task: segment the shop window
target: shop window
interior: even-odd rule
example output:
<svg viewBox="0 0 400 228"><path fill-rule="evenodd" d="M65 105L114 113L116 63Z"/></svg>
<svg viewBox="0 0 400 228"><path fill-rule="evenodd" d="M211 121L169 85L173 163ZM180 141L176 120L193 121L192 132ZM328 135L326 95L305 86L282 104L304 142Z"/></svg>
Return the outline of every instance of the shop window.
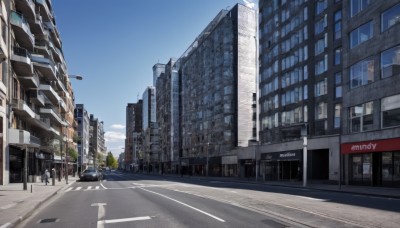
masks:
<svg viewBox="0 0 400 228"><path fill-rule="evenodd" d="M395 126L399 126L400 124L400 95L396 95L394 96L386 97L381 100L381 108L382 128L392 127Z"/></svg>
<svg viewBox="0 0 400 228"><path fill-rule="evenodd" d="M381 30L382 32L386 30L395 25L400 23L400 4L398 4L396 5L382 13L381 18L381 22L382 22L381 26Z"/></svg>
<svg viewBox="0 0 400 228"><path fill-rule="evenodd" d="M374 80L374 61L372 58L368 58L361 61L355 64L350 67L350 85L351 89L359 87L373 82Z"/></svg>
<svg viewBox="0 0 400 228"><path fill-rule="evenodd" d="M373 102L369 102L367 103L355 106L350 108L350 126L351 124L350 131L353 132L359 132L371 130L373 129Z"/></svg>
<svg viewBox="0 0 400 228"><path fill-rule="evenodd" d="M382 155L382 181L384 181L391 182L393 178L393 156L392 158L393 153L391 152L383 152Z"/></svg>
<svg viewBox="0 0 400 228"><path fill-rule="evenodd" d="M400 186L400 152L394 152L393 155L393 181L395 186Z"/></svg>
<svg viewBox="0 0 400 228"><path fill-rule="evenodd" d="M400 46L396 46L381 53L381 77L384 78L390 77L396 75L400 75Z"/></svg>
<svg viewBox="0 0 400 228"><path fill-rule="evenodd" d="M354 30L350 33L350 48L353 48L368 40L372 38L373 34L373 28L372 21L369 22L364 24Z"/></svg>

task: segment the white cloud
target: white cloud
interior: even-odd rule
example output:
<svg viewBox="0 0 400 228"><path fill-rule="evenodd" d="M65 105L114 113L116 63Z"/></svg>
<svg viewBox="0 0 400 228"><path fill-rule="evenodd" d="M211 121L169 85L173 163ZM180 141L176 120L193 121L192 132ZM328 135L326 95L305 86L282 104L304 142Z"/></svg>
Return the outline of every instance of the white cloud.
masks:
<svg viewBox="0 0 400 228"><path fill-rule="evenodd" d="M119 142L124 141L126 137L124 133L112 131L109 131L104 134L105 136L105 141L108 142Z"/></svg>
<svg viewBox="0 0 400 228"><path fill-rule="evenodd" d="M247 7L254 9L256 5L254 2L254 0L243 0L243 1Z"/></svg>
<svg viewBox="0 0 400 228"><path fill-rule="evenodd" d="M126 127L124 125L118 124L115 124L111 125L111 128L114 129L123 129Z"/></svg>

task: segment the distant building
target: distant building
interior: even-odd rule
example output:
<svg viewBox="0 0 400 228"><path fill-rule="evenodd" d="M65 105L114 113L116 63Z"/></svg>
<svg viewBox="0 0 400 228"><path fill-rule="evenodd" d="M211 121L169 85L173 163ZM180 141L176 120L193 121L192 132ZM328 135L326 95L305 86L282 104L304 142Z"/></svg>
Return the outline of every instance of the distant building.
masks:
<svg viewBox="0 0 400 228"><path fill-rule="evenodd" d="M142 147L141 142L141 138L143 128L142 126L143 104L143 100L138 100L137 103L128 103L126 110L126 129L125 152L125 170L130 171L139 171L139 163L141 147Z"/></svg>
<svg viewBox="0 0 400 228"><path fill-rule="evenodd" d="M90 137L89 146L89 150L92 154L94 160L93 162L94 166L98 166L101 165L97 162L101 159L101 162L105 162L107 154L105 145L104 130L103 121L98 120L98 118L94 118L94 114L90 114L90 128L89 133Z"/></svg>
<svg viewBox="0 0 400 228"><path fill-rule="evenodd" d="M89 151L89 144L90 136L89 132L90 126L90 121L89 114L85 108L84 104L76 104L74 114L75 120L77 123L77 128L76 126L77 134L77 138L76 143L77 141L78 155L78 172L80 172L85 169L88 165L93 165L93 156Z"/></svg>

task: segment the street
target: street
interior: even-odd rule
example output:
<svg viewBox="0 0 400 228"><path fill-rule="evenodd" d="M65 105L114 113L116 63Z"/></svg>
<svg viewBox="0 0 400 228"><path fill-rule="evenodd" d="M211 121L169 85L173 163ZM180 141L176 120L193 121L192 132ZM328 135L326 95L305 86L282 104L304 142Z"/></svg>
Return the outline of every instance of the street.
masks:
<svg viewBox="0 0 400 228"><path fill-rule="evenodd" d="M77 182L65 189L29 217L17 227L148 227L397 227L400 222L400 199L350 194L326 191L245 183L172 177L142 175L117 172L113 172L100 182Z"/></svg>

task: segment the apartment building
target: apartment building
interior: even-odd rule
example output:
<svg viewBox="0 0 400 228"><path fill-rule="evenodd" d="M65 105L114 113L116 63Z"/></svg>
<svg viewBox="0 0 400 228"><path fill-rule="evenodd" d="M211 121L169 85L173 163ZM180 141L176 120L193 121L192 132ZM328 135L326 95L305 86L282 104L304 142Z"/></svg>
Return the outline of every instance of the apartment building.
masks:
<svg viewBox="0 0 400 228"><path fill-rule="evenodd" d="M125 170L129 171L136 172L144 168L140 169L141 147L142 149L142 136L141 138L143 126L142 125L143 101L141 99L134 103L128 103L126 110L126 131L125 150L124 155L125 153Z"/></svg>
<svg viewBox="0 0 400 228"><path fill-rule="evenodd" d="M242 5L238 4L228 10L223 10L212 20L180 58L181 92L180 110L181 128L181 168L183 174L226 176L245 172L247 164L254 170L254 154L250 150L239 153L230 152L236 148L248 147L251 142L257 140L256 123L256 78L257 16L255 10Z"/></svg>
<svg viewBox="0 0 400 228"><path fill-rule="evenodd" d="M62 50L62 43L57 28L55 19L50 0L36 0L15 1L1 1L1 10L2 40L1 44L2 54L2 80L8 88L7 98L9 102L2 112L2 131L3 142L2 147L0 183L5 184L12 182L23 182L23 178L27 175L27 181L31 182L40 181L40 175L47 169L54 168L60 170L65 162L65 156L67 148L77 148L73 140L75 123L73 118L74 102L74 96ZM28 174L23 172L25 166ZM69 169L72 170L72 165L68 165ZM11 25L7 30L7 24Z"/></svg>
<svg viewBox="0 0 400 228"><path fill-rule="evenodd" d="M156 99L155 88L152 86L148 86L145 90L142 97L143 102L142 113L142 128L143 126L142 135L142 139L143 161L143 171L147 172L151 172L158 173L160 170L160 160L159 137L159 129L156 120Z"/></svg>
<svg viewBox="0 0 400 228"><path fill-rule="evenodd" d="M259 23L260 66L259 70L260 138L261 145L258 149L261 162L260 173L265 180L301 180L305 166L308 180L339 181L339 138L341 123L343 72L343 53L342 41L346 39L342 30L343 25L342 21L342 1L332 1L324 0L316 1L296 0L292 1L280 0L267 1L259 0L260 25ZM307 158L303 152L303 146L307 146Z"/></svg>
<svg viewBox="0 0 400 228"><path fill-rule="evenodd" d="M74 117L77 124L76 130L78 155L78 159L77 163L78 167L78 173L79 173L85 169L86 169L88 165L93 165L93 158L92 154L89 153L89 145L90 137L89 139L90 133L89 135L90 123L89 114L84 105L85 104L76 104L74 112Z"/></svg>
<svg viewBox="0 0 400 228"><path fill-rule="evenodd" d="M89 133L89 150L93 157L93 163L94 167L101 166L99 165L105 164L106 159L107 155L107 149L105 145L104 128L104 123L97 118L95 118L93 114L90 114L90 119L89 117L90 122Z"/></svg>
<svg viewBox="0 0 400 228"><path fill-rule="evenodd" d="M160 148L160 157L162 165L161 168L163 173L172 173L179 174L179 134L180 130L179 117L179 101L180 97L179 90L179 62L175 59L171 58L164 68L164 73L160 74L156 83L156 105L157 109L156 113L157 117L157 123L159 127L160 136L159 140Z"/></svg>
<svg viewBox="0 0 400 228"><path fill-rule="evenodd" d="M400 2L396 0L389 0L385 1L343 1L343 38L343 92L341 152L343 156L344 179L345 184L376 186L400 187L400 45Z"/></svg>

